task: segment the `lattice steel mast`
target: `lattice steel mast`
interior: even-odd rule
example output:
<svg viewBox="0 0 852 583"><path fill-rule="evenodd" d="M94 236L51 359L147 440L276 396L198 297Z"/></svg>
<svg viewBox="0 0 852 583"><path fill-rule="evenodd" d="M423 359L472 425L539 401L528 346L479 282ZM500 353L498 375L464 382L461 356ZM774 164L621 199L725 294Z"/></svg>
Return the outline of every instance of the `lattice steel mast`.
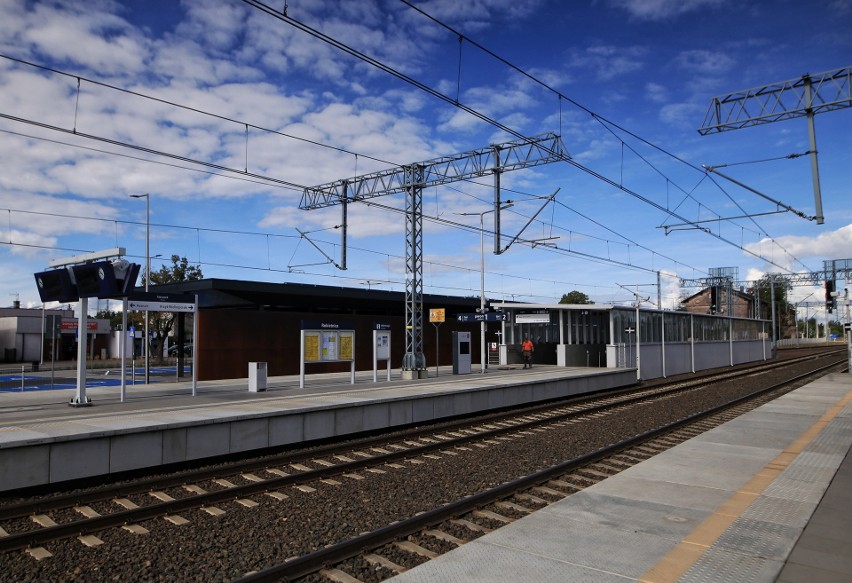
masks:
<svg viewBox="0 0 852 583"><path fill-rule="evenodd" d="M342 238L343 258L346 250L346 208L349 203L397 193L406 193L406 253L405 296L406 352L403 359L402 371L426 371L422 332L423 317L422 288L423 237L422 194L423 188L495 174L494 215L495 252L499 251L500 227L499 215L500 209L499 176L502 172L541 165L568 159L560 138L551 132L543 135L494 145L476 150L393 168L304 189L299 208L308 210L341 204L344 210Z"/></svg>
<svg viewBox="0 0 852 583"><path fill-rule="evenodd" d="M811 163L814 193L816 222L824 224L820 187L815 129L813 118L815 114L852 107L852 67L846 67L814 75L805 75L800 78L718 96L712 99L703 123L698 132L703 135L806 116L808 125Z"/></svg>
<svg viewBox="0 0 852 583"><path fill-rule="evenodd" d="M819 271L801 272L782 274L778 273L770 274L776 281L782 281L791 286L810 284L816 284L827 281L833 281L840 278L852 280L852 259L846 259L838 260L823 260L824 269ZM756 282L749 280L740 280L728 276L711 273L710 277L689 279L685 278L680 279L680 287L709 287L715 285L725 285L729 282L735 285L749 285Z"/></svg>

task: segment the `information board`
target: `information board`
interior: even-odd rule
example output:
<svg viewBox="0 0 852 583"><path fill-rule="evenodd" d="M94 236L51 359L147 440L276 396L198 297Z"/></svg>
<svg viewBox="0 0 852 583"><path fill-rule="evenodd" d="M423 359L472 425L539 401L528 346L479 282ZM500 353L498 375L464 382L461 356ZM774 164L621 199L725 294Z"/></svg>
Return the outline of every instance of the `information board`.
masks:
<svg viewBox="0 0 852 583"><path fill-rule="evenodd" d="M349 323L317 321L303 321L301 333L302 354L300 361L300 388L304 388L305 382L305 364L332 362L350 362L350 382L355 385L355 363L354 326Z"/></svg>
<svg viewBox="0 0 852 583"><path fill-rule="evenodd" d="M305 362L329 362L352 361L354 357L354 330L320 329L303 329L304 341L304 352L303 357Z"/></svg>
<svg viewBox="0 0 852 583"><path fill-rule="evenodd" d="M376 360L388 360L390 357L390 332L377 331L375 336L376 340L375 350L376 356Z"/></svg>

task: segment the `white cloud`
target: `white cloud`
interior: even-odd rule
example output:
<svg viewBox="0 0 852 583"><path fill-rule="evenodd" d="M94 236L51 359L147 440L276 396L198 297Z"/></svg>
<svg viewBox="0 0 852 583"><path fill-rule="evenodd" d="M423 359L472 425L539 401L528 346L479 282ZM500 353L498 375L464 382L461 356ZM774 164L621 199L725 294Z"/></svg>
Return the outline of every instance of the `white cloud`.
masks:
<svg viewBox="0 0 852 583"><path fill-rule="evenodd" d="M823 232L815 236L780 236L774 238L778 245L792 255L800 259L813 258L827 258L838 259L852 257L852 223L833 231ZM747 250L758 253L768 241L764 239L758 243L744 246Z"/></svg>
<svg viewBox="0 0 852 583"><path fill-rule="evenodd" d="M605 81L611 80L621 75L637 71L644 67L648 52L646 48L638 46L622 46L599 44L595 44L582 51L573 51L569 54L568 61L569 66L573 68L588 69L592 70L598 79Z"/></svg>
<svg viewBox="0 0 852 583"><path fill-rule="evenodd" d="M725 4L728 0L608 0L611 5L624 10L636 19L654 21L670 20L688 13L720 7Z"/></svg>
<svg viewBox="0 0 852 583"><path fill-rule="evenodd" d="M175 31L175 36L179 37L197 39L209 49L223 52L228 52L233 49L244 32L246 27L246 12L245 7L238 3L224 3L218 0L193 0L188 2L183 2L182 6L186 11L186 18L180 22Z"/></svg>
<svg viewBox="0 0 852 583"><path fill-rule="evenodd" d="M687 128L693 128L700 124L700 120L704 110L700 106L690 103L672 103L664 106L660 109L659 118L664 123Z"/></svg>
<svg viewBox="0 0 852 583"><path fill-rule="evenodd" d="M684 51L678 54L674 61L676 65L688 73L699 76L704 75L718 75L732 70L736 65L736 61L726 54L718 51L712 51L696 49Z"/></svg>
<svg viewBox="0 0 852 583"><path fill-rule="evenodd" d="M544 0L527 0L520 2L513 0L477 0L462 2L455 0L429 0L418 3L418 7L434 17L463 32L472 33L484 30L497 24L516 25L535 12L544 4Z"/></svg>
<svg viewBox="0 0 852 583"><path fill-rule="evenodd" d="M101 76L122 76L143 71L145 61L150 49L144 37L115 12L117 5L112 1L97 1L91 2L46 2L28 6L27 11L15 11L15 15L22 19L18 24L17 33L7 40L7 44L15 46L17 54L24 50L33 57L47 54L60 63L76 63L96 72Z"/></svg>
<svg viewBox="0 0 852 583"><path fill-rule="evenodd" d="M665 86L652 82L648 82L645 86L646 97L651 101L657 103L664 103L668 98L669 92Z"/></svg>

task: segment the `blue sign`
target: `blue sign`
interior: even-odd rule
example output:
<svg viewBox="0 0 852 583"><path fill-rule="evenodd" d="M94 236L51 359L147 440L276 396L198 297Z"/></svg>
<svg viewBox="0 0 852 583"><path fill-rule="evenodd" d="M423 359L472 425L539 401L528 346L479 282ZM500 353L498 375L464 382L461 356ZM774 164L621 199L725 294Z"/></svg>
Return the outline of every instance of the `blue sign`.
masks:
<svg viewBox="0 0 852 583"><path fill-rule="evenodd" d="M385 323L380 323L376 322L378 323L374 323L374 330L382 331L391 330L391 324Z"/></svg>
<svg viewBox="0 0 852 583"><path fill-rule="evenodd" d="M304 330L354 330L354 325L350 322L336 322L313 320L301 320L301 328Z"/></svg>
<svg viewBox="0 0 852 583"><path fill-rule="evenodd" d="M484 314L474 313L464 313L456 315L457 321L462 323L469 322L480 322L484 321L488 322L497 321L509 321L508 313L504 312L488 312Z"/></svg>

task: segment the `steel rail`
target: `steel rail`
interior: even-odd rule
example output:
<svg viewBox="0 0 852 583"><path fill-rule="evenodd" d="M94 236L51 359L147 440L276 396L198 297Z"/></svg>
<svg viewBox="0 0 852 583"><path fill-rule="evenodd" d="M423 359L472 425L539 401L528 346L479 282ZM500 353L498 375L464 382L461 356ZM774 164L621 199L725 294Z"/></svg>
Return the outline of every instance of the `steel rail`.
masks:
<svg viewBox="0 0 852 583"><path fill-rule="evenodd" d="M198 482L226 477L276 466L302 462L327 455L377 446L386 446L391 443L415 439L421 436L469 428L472 420L468 419L431 426L425 430L419 429L390 439L385 435L363 438L346 444L344 449L337 442L315 448L310 451L269 457L233 464L226 468L213 467L183 471L167 477L158 476L137 480L130 484L46 498L1 507L4 519L13 519L70 507L84 505L112 498L143 494L150 491L178 487L190 482ZM582 411L574 411L540 420L516 424L506 428L482 431L468 437L426 445L421 449L410 448L392 455L405 457L477 439L491 437L504 433L558 421L568 416L598 412L607 408L631 403L668 393L686 391L705 384L709 379L726 380L752 375L797 363L831 356L833 352L809 355L732 371L716 372L675 382L677 386L666 388L665 384L647 388L638 393L635 385L625 389L570 399L560 406L560 400L543 403L518 411L493 413L476 419L477 424L495 423L507 418L534 414L561 406L566 407L607 399L608 401ZM342 464L312 472L326 472L320 476L304 472L287 478L301 477L303 481L341 474L341 469L353 467ZM384 459L380 454L368 459L373 463ZM257 483L269 485L278 478Z"/></svg>
<svg viewBox="0 0 852 583"><path fill-rule="evenodd" d="M690 390L695 387L680 387L617 399L581 410L568 411L543 418L475 432L464 436L441 440L384 454L378 453L369 457L283 476L276 477L171 501L159 502L132 509L14 534L0 538L0 553L43 545L50 541L93 533L107 529L178 513L186 510L205 507L271 491L287 486L324 479L378 465L388 464L452 447L558 422L571 417L586 416L636 403ZM27 510L26 505L4 514L9 518L31 515L38 512ZM105 500L104 492L93 492L85 496L85 500L78 500L78 504ZM217 473L214 468L203 473L210 478L235 475L231 470L224 474L220 468ZM172 487L184 484L186 480L171 480ZM109 499L123 495L110 490ZM262 466L267 467L277 465L267 463ZM314 453L313 458L319 457Z"/></svg>
<svg viewBox="0 0 852 583"><path fill-rule="evenodd" d="M696 422L793 383L845 363L844 359L733 400L728 403L713 407L617 443L463 499L365 534L238 578L231 583L271 583L306 576L332 564L336 564L359 555L367 549L374 549L489 504L503 499L518 491L534 487L556 477L615 454L625 449Z"/></svg>

